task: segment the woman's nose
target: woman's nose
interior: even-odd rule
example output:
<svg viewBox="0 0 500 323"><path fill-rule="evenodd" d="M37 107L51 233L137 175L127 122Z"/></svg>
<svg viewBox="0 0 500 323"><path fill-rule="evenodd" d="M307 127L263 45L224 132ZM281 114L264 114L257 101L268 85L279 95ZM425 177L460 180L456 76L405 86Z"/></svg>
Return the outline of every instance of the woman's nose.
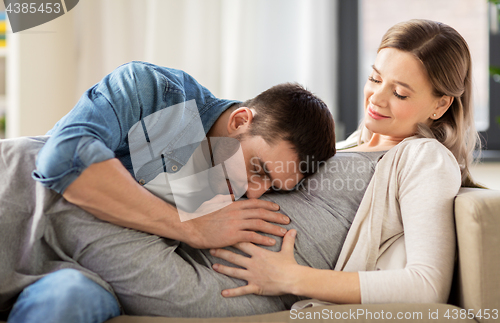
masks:
<svg viewBox="0 0 500 323"><path fill-rule="evenodd" d="M370 103L377 106L384 106L387 100L387 90L381 86L377 88L373 91L373 92L369 99Z"/></svg>

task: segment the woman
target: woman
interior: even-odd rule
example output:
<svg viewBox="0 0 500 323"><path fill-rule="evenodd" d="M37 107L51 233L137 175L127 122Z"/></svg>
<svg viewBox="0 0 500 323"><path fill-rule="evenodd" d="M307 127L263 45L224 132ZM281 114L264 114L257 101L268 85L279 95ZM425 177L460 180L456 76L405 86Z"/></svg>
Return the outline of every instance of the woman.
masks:
<svg viewBox="0 0 500 323"><path fill-rule="evenodd" d="M222 273L248 281L248 285L223 291L223 295L229 297L248 294L275 295L289 293L337 303L434 302L446 302L451 284L455 246L454 225L452 215L452 201L460 186L472 184L469 168L477 141L471 105L471 64L469 51L465 40L452 28L440 23L423 20L413 20L395 25L383 37L373 69L364 88L364 100L365 115L361 130L354 135L358 144L343 151L364 152L387 151L380 162L355 218L334 271L315 269L297 265L291 253L294 237L291 232L284 237L283 250L275 255L249 243L241 243L236 247L252 257L243 257L225 250L211 250L212 254L242 267L237 269L215 264L214 269Z"/></svg>
<svg viewBox="0 0 500 323"><path fill-rule="evenodd" d="M241 243L235 249L197 250L181 243L104 223L83 211L63 201L45 212L43 220L51 223L53 230L44 234L47 243L58 244L59 255L49 254L57 261L76 262L98 275L111 285L126 313L140 315L187 316L226 316L265 313L285 309L304 296L337 303L400 301L442 302L446 300L452 276L454 245L452 201L462 183L468 183L469 154L476 144L470 107L470 59L465 41L450 27L433 22L418 20L395 26L385 36L365 90L365 129L358 145L339 153L330 160L298 190L287 194L275 194L264 197L281 204L281 211L293 218L282 244L266 250L251 244ZM414 133L439 139L413 139ZM417 49L402 47L401 43L416 45ZM410 294L416 286L422 292L417 295ZM231 262L243 268L229 268ZM237 248L253 257L244 257ZM377 285L388 281L388 288ZM389 270L375 271L376 267ZM49 200L54 196L41 196ZM298 231L296 242L293 234Z"/></svg>

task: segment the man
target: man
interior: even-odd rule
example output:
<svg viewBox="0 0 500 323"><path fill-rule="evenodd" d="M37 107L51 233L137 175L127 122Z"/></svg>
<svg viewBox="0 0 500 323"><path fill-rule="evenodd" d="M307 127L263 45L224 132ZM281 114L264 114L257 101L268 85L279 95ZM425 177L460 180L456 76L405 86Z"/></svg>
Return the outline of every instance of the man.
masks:
<svg viewBox="0 0 500 323"><path fill-rule="evenodd" d="M287 224L289 219L275 212L280 208L271 202L255 199L271 188L290 190L312 169L307 162L325 160L335 153L334 129L332 116L323 102L299 86L288 84L277 86L244 103L218 99L184 72L141 62L133 62L120 67L86 92L72 111L49 132L51 136L39 153L34 178L45 186L63 195L65 199L105 221L183 242L194 248L209 248L230 246L242 240L264 245L273 245L275 241L254 231L283 236L287 231L268 222ZM246 194L249 200L235 202L226 207L188 221L181 221L175 207L159 198L146 189L150 181L162 172L176 172L187 163L194 150L194 144L176 148L193 147L161 154L161 172L150 171L148 181L137 177L138 171L134 168L129 135L131 130L142 126L147 143L151 142L148 135L151 130L144 123L148 116L180 104L185 108L174 111L169 127L164 127L167 139L164 146L188 138L187 142L192 144L200 139L194 133L188 111L188 102L194 100L206 137L226 137L239 139L244 157L248 182ZM61 303L62 297L51 293L67 286L74 288L74 278L65 278L66 271L56 271L27 288L37 289L39 281L43 284L43 294L26 293L19 298L16 313L37 313L40 309L37 298ZM75 298L67 297L63 302L68 310L86 299L106 299L110 294L103 289L87 293L96 283L84 278L72 294ZM54 313L55 319L67 320L67 313L60 314ZM103 309L88 303L90 313ZM289 161L302 167L283 168ZM160 162L157 158L149 162L153 167Z"/></svg>

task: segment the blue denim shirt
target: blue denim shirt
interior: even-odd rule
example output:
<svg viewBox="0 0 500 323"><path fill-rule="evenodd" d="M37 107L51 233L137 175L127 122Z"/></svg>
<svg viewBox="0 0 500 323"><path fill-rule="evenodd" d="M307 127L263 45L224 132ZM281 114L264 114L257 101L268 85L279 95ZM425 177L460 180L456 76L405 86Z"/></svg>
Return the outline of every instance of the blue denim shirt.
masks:
<svg viewBox="0 0 500 323"><path fill-rule="evenodd" d="M50 137L39 153L36 163L36 169L31 176L45 186L62 194L65 190L89 165L116 157L135 178L143 185L162 171L177 171L185 164L196 147L189 145L170 151L159 160L152 160L142 168L134 172L129 146L128 134L131 128L151 114L194 99L199 114L205 135L223 111L238 101L218 99L192 77L183 71L158 66L143 62L130 62L119 67L84 93L74 108L55 125L48 133ZM188 142L193 133L189 128L191 119L186 117L182 112L172 114L173 120L169 120L169 126L167 138L173 142L181 141ZM146 128L143 135L147 138ZM166 148L170 142L165 142Z"/></svg>

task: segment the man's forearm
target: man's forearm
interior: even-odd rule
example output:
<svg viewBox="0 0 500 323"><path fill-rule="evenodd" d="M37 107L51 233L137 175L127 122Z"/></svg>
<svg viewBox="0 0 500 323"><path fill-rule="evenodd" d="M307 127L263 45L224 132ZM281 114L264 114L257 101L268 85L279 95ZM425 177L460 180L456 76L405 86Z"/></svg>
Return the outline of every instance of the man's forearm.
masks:
<svg viewBox="0 0 500 323"><path fill-rule="evenodd" d="M176 209L171 205L155 196L138 184L118 160L114 158L90 166L72 183L68 187L63 194L68 201L79 206L102 220L123 226L185 242L189 236L188 226L181 222Z"/></svg>
<svg viewBox="0 0 500 323"><path fill-rule="evenodd" d="M277 212L279 206L269 201L254 199L234 202L227 206L205 215L182 223L175 207L160 199L138 184L117 158L104 161L90 165L64 192L63 196L70 202L77 205L102 220L126 227L184 242L195 248L219 248L233 245L238 242L247 241L264 245L273 245L275 240L257 233L261 232L281 236L287 233L285 229L271 223L288 224L289 218Z"/></svg>

